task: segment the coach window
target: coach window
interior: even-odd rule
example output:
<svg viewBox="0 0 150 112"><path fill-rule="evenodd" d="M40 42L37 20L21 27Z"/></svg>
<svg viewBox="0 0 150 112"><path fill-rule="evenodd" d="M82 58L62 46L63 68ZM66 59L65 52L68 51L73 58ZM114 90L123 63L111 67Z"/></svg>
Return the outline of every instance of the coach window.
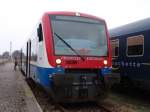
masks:
<svg viewBox="0 0 150 112"><path fill-rule="evenodd" d="M35 61L33 62L37 61L37 53L36 42L36 38L32 38L31 43L31 61Z"/></svg>
<svg viewBox="0 0 150 112"><path fill-rule="evenodd" d="M42 29L42 25L40 24L37 30L37 33L39 38L39 42L43 41L43 34Z"/></svg>
<svg viewBox="0 0 150 112"><path fill-rule="evenodd" d="M112 55L114 57L118 57L119 55L119 40L117 39L115 40L111 40Z"/></svg>
<svg viewBox="0 0 150 112"><path fill-rule="evenodd" d="M142 35L138 35L136 36L128 37L127 40L127 56L143 56L144 52L144 36Z"/></svg>

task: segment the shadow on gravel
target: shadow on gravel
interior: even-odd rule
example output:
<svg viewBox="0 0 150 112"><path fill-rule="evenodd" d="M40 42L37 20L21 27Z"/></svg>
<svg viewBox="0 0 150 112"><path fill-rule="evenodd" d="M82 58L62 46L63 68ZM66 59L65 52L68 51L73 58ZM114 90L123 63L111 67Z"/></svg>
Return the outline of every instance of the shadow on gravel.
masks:
<svg viewBox="0 0 150 112"><path fill-rule="evenodd" d="M125 87L121 86L123 85L117 84L113 86L111 90L113 93L123 95L121 96L128 97L130 99L135 99L139 101L143 101L148 103L149 105L150 103L150 91L148 90L147 90L140 88L132 86Z"/></svg>
<svg viewBox="0 0 150 112"><path fill-rule="evenodd" d="M47 100L51 100L49 95L47 93L42 86L36 83L31 79L26 79L26 81L30 87L36 98L41 97L39 98L43 97L41 98L46 98Z"/></svg>
<svg viewBox="0 0 150 112"><path fill-rule="evenodd" d="M88 107L92 108L99 107L99 105L95 102L86 102L78 103L80 102L76 103L65 103L61 104L64 108L71 109L76 109L81 108L79 109L84 108L90 108Z"/></svg>
<svg viewBox="0 0 150 112"><path fill-rule="evenodd" d="M66 112L71 112L69 111L74 112L79 111L79 112L83 111L81 112L87 112L87 111L91 112L93 111L102 112L98 104L95 102L74 103L64 103L56 104L52 99L48 93L44 90L44 88L39 85L36 84L38 83L35 83L32 79L28 79L26 80L31 89L35 96L43 111L44 112L63 112L61 111Z"/></svg>

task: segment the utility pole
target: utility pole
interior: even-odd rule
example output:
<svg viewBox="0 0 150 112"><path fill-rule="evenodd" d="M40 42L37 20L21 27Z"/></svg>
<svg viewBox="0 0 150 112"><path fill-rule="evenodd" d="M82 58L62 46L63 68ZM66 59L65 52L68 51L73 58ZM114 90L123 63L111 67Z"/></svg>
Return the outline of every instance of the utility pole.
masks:
<svg viewBox="0 0 150 112"><path fill-rule="evenodd" d="M10 61L12 61L12 42L10 40Z"/></svg>

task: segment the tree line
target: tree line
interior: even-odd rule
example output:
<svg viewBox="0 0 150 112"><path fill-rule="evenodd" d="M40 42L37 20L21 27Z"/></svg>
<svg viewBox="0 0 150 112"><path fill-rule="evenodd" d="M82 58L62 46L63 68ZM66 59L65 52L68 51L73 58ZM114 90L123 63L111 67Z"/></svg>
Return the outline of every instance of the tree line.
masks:
<svg viewBox="0 0 150 112"><path fill-rule="evenodd" d="M0 58L4 58L7 59L12 58L16 58L14 57L19 58L21 54L22 53L18 50L16 50L12 52L12 56L10 53L11 52L6 51L1 54L3 55L0 55Z"/></svg>

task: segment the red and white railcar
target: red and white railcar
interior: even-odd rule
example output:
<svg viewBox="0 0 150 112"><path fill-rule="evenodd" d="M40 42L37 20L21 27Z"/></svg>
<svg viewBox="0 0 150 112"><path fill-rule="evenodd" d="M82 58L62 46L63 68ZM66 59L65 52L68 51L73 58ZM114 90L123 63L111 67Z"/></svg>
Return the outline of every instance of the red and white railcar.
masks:
<svg viewBox="0 0 150 112"><path fill-rule="evenodd" d="M108 32L106 25L105 20L94 16L81 13L71 12L46 12L42 17L39 23L34 30L29 40L21 50L22 51L21 56L21 69L25 74L27 78L31 78L35 81L39 83L47 90L55 96L56 96L56 100L61 101L91 101L96 100L103 95L104 95L106 86L108 82L107 79L110 73L112 64L111 59L110 44Z"/></svg>

